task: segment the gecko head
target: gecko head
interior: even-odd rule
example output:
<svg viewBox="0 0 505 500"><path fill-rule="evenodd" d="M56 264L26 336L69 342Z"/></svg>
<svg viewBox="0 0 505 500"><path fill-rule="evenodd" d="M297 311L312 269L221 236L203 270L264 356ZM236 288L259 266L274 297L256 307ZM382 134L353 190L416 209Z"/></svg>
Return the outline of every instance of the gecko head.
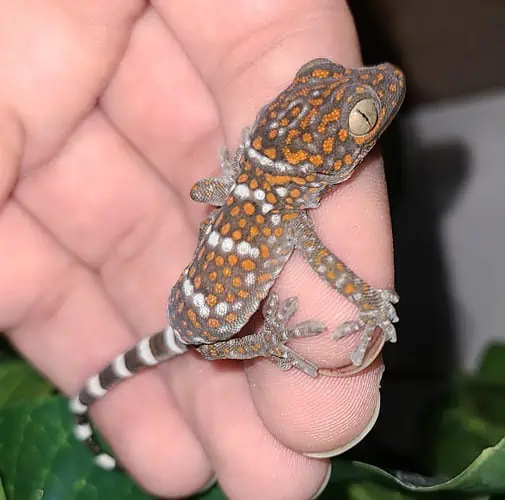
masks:
<svg viewBox="0 0 505 500"><path fill-rule="evenodd" d="M405 90L405 79L402 72L389 63L357 69L349 69L325 59L315 59L301 67L290 85L280 95L261 110L251 131L248 153L270 173L304 176L316 173L328 177L328 184L335 184L346 180L374 145L397 113L403 101Z"/></svg>

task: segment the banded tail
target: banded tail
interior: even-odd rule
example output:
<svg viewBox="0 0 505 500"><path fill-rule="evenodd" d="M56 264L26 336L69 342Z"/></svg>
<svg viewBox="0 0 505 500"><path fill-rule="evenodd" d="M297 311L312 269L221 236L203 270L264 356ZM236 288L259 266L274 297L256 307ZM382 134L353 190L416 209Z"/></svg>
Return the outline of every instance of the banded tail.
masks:
<svg viewBox="0 0 505 500"><path fill-rule="evenodd" d="M70 401L69 407L76 420L74 427L74 434L77 440L84 442L94 456L95 463L103 469L111 470L117 467L116 459L102 450L97 440L89 418L89 407L95 402L103 398L109 391L113 387L123 380L131 377L144 369L152 367L164 361L179 355L187 351L187 346L179 340L171 326L167 326L165 329L141 340L132 348L116 357L107 367L97 374L89 378L81 391L74 397Z"/></svg>

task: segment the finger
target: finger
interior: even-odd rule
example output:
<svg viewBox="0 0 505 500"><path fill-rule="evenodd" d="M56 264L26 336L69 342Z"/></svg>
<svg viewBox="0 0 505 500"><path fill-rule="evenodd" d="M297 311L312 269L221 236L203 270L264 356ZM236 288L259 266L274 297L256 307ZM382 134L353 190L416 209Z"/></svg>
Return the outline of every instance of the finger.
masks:
<svg viewBox="0 0 505 500"><path fill-rule="evenodd" d="M191 201L189 194L191 186L198 180L209 175L218 168L218 153L222 140L219 118L214 100L193 66L163 21L153 9L149 8L136 25L130 38L129 45L121 64L100 101L102 107L109 118L122 133L141 153L175 191L182 194L181 201L190 215L194 215L195 224L201 221L206 207Z"/></svg>
<svg viewBox="0 0 505 500"><path fill-rule="evenodd" d="M201 71L206 77L220 107L227 136L237 137L242 126L252 123L256 111L290 82L298 68L309 59L325 56L348 65L360 64L355 33L351 17L344 2L327 3L299 2L294 5L277 2L267 14L273 22L265 27L253 16L246 28L240 23L240 36L236 23L219 38L212 40L208 31L204 31L204 39L193 40L192 34L200 28L193 24L189 28L180 20L176 36L189 46L188 52L197 62ZM382 371L378 363L369 369L346 380L330 379L320 382L301 377L295 372L281 373L267 362L258 361L248 373L251 385L262 387L252 392L258 410L268 429L290 447L300 451L330 451L355 441L370 429L370 421L377 416L379 383ZM355 179L325 201L320 210L313 211L316 225L324 242L359 273L373 284L391 284L391 245L386 196L380 165L376 159L365 163ZM323 320L329 328L353 315L353 311L344 300L318 280L299 257L295 257L286 267L278 282L278 289L284 298L299 293L300 312L295 319L299 321L308 318ZM327 336L322 336L292 343L298 348L302 344L312 360L340 365L349 362L349 355L357 340L355 336L336 343ZM207 13L216 25L226 25L229 16L237 16L237 12L219 11ZM210 61L203 48L212 45L217 58L225 52L230 57ZM317 421L324 431L314 435L311 430ZM282 21L289 11L289 25ZM274 397L279 398L277 405L270 405ZM178 7L170 5L170 15ZM240 9L247 9L248 3L242 3Z"/></svg>
<svg viewBox="0 0 505 500"><path fill-rule="evenodd" d="M189 360L177 359L161 367L167 375L166 379L183 412L209 455L221 487L228 498L247 499L263 498L303 500L312 497L326 481L329 465L327 461L309 459L289 450L270 434L261 421L251 400L248 383L240 364L214 362L210 363L196 356L191 356Z"/></svg>

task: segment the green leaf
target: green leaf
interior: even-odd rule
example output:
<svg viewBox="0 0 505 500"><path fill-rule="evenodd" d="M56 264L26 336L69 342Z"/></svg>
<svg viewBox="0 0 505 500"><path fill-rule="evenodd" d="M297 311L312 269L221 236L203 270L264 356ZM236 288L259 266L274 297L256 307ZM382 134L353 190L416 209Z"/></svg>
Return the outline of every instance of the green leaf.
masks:
<svg viewBox="0 0 505 500"><path fill-rule="evenodd" d="M475 461L459 474L450 479L431 479L420 475L397 472L392 474L374 466L354 461L355 466L363 472L362 478L386 484L395 485L412 492L425 492L456 491L464 493L484 494L491 493L505 493L505 437L497 445L483 450Z"/></svg>
<svg viewBox="0 0 505 500"><path fill-rule="evenodd" d="M480 365L477 372L477 377L481 380L485 380L489 382L493 382L502 386L505 387L505 372L504 368L505 364L505 344L501 343L491 343L486 349L481 358Z"/></svg>
<svg viewBox="0 0 505 500"><path fill-rule="evenodd" d="M54 390L49 383L40 377L30 366L23 362L19 361L5 361L0 364L0 410L10 405L25 401L32 401L37 398L41 398L49 396Z"/></svg>
<svg viewBox="0 0 505 500"><path fill-rule="evenodd" d="M107 500L111 499L126 500L142 500L153 498L141 491L124 473L117 471L112 472L104 471L94 465L90 454L86 447L73 438L71 431L71 418L69 414L67 401L59 396L26 404L11 405L0 412L0 472L4 480L5 491L9 500L34 500L40 491L44 492L44 498L55 500Z"/></svg>
<svg viewBox="0 0 505 500"><path fill-rule="evenodd" d="M5 492L2 484L2 480L0 478L0 500L6 500Z"/></svg>

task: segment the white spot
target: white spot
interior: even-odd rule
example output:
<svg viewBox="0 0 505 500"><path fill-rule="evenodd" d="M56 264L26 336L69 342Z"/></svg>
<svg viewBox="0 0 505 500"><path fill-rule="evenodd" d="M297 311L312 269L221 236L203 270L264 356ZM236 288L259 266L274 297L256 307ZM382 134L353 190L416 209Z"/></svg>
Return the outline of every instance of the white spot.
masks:
<svg viewBox="0 0 505 500"><path fill-rule="evenodd" d="M256 280L256 274L252 272L245 274L245 281L246 285L250 285L249 286L254 284Z"/></svg>
<svg viewBox="0 0 505 500"><path fill-rule="evenodd" d="M213 231L209 236L207 242L209 246L214 247L218 244L220 238L218 233L215 231Z"/></svg>
<svg viewBox="0 0 505 500"><path fill-rule="evenodd" d="M148 366L152 366L158 364L158 361L153 354L149 343L150 337L146 337L140 341L137 345L137 355L139 359L144 365Z"/></svg>
<svg viewBox="0 0 505 500"><path fill-rule="evenodd" d="M287 189L283 187L278 187L275 189L277 194L282 197L285 197L287 194Z"/></svg>
<svg viewBox="0 0 505 500"><path fill-rule="evenodd" d="M215 307L215 311L216 315L222 316L226 314L228 310L228 304L224 302L219 302Z"/></svg>
<svg viewBox="0 0 505 500"><path fill-rule="evenodd" d="M234 244L232 239L228 237L229 238L224 238L224 239L221 245L222 249L226 252L230 252L233 248L233 246Z"/></svg>
<svg viewBox="0 0 505 500"><path fill-rule="evenodd" d="M187 280L184 280L182 288L183 288L183 291L186 296L190 296L193 292L194 288L192 284L189 279L185 279Z"/></svg>
<svg viewBox="0 0 505 500"><path fill-rule="evenodd" d="M234 194L238 197L243 199L248 198L250 194L250 190L249 189L246 185L242 184L239 184L234 190Z"/></svg>
<svg viewBox="0 0 505 500"><path fill-rule="evenodd" d="M209 316L210 312L209 306L203 305L199 307L198 311L198 315L201 317L206 318Z"/></svg>
<svg viewBox="0 0 505 500"><path fill-rule="evenodd" d="M203 306L205 302L205 298L203 294L202 293L198 293L193 296L193 302L195 306L199 307Z"/></svg>
<svg viewBox="0 0 505 500"><path fill-rule="evenodd" d="M94 397L97 398L103 397L107 392L102 386L98 375L96 375L90 378L89 378L86 384L86 388L89 394Z"/></svg>
<svg viewBox="0 0 505 500"><path fill-rule="evenodd" d="M94 461L96 465L105 470L113 470L116 466L116 460L110 455L105 453L101 453L94 458Z"/></svg>
<svg viewBox="0 0 505 500"><path fill-rule="evenodd" d="M273 205L268 203L264 203L262 207L262 212L265 214L269 212L273 209Z"/></svg>
<svg viewBox="0 0 505 500"><path fill-rule="evenodd" d="M251 247L249 254L251 257L256 258L260 255L260 252L258 248L256 247L252 248Z"/></svg>
<svg viewBox="0 0 505 500"><path fill-rule="evenodd" d="M70 400L69 405L70 412L76 415L81 415L86 413L88 409L87 405L82 404L79 398L79 394Z"/></svg>
<svg viewBox="0 0 505 500"><path fill-rule="evenodd" d="M343 273L335 280L335 284L336 288L339 288L343 286L347 279L347 275L344 273Z"/></svg>
<svg viewBox="0 0 505 500"><path fill-rule="evenodd" d="M207 235L211 232L212 228L212 226L210 223L205 230L205 234Z"/></svg>
<svg viewBox="0 0 505 500"><path fill-rule="evenodd" d="M260 201L264 199L265 197L265 193L264 191L260 189L256 189L254 192L254 195L255 199Z"/></svg>
<svg viewBox="0 0 505 500"><path fill-rule="evenodd" d="M88 439L92 434L92 429L89 423L84 423L82 424L78 424L74 426L73 432L76 439L80 441L84 441Z"/></svg>
<svg viewBox="0 0 505 500"><path fill-rule="evenodd" d="M325 273L327 270L326 266L322 265L320 265L317 269L318 272L321 273Z"/></svg>
<svg viewBox="0 0 505 500"><path fill-rule="evenodd" d="M278 225L279 224L281 220L281 216L278 214L273 214L270 219L272 224L274 225Z"/></svg>
<svg viewBox="0 0 505 500"><path fill-rule="evenodd" d="M241 241L237 246L237 252L241 255L247 255L250 251L251 247L249 243L245 241Z"/></svg>
<svg viewBox="0 0 505 500"><path fill-rule="evenodd" d="M125 357L123 353L115 358L112 364L112 368L115 375L119 378L123 379L132 376L132 372L128 369L125 362Z"/></svg>
<svg viewBox="0 0 505 500"><path fill-rule="evenodd" d="M241 301L237 301L239 302L234 303L232 307L233 310L235 311L239 310L243 307L243 303Z"/></svg>
<svg viewBox="0 0 505 500"><path fill-rule="evenodd" d="M178 345L175 340L175 335L174 331L170 325L167 325L164 331L164 342L167 348L172 352L176 354L181 354L187 350Z"/></svg>

